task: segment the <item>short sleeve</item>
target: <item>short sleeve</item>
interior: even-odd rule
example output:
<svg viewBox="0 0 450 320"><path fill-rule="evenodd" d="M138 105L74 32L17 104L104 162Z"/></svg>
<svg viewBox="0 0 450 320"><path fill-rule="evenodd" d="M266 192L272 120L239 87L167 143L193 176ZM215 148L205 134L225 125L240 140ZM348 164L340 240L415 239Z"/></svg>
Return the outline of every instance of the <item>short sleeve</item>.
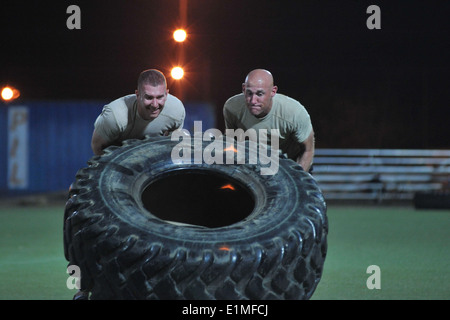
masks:
<svg viewBox="0 0 450 320"><path fill-rule="evenodd" d="M97 118L94 124L95 131L104 139L108 142L114 141L118 139L120 135L120 129L117 123L116 118L111 108L107 104L103 109L101 114Z"/></svg>
<svg viewBox="0 0 450 320"><path fill-rule="evenodd" d="M299 104L299 107L295 114L294 119L293 125L294 125L295 136L296 140L300 143L302 143L308 138L311 133L312 129L312 125L310 117L303 105Z"/></svg>

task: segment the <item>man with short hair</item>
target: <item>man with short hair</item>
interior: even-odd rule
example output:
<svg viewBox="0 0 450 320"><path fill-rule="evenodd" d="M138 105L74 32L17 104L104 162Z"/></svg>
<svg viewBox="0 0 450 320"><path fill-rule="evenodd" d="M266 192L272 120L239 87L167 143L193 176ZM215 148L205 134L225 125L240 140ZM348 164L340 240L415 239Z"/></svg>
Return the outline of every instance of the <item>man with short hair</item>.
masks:
<svg viewBox="0 0 450 320"><path fill-rule="evenodd" d="M229 98L224 105L223 112L226 129L242 129L245 131L251 128L257 130L264 129L268 131L275 129L279 129L279 147L280 151L301 165L305 171L311 171L315 149L314 133L310 117L305 108L297 101L287 96L277 93L278 87L274 85L273 75L268 71L263 69L255 69L248 74L242 86L242 93ZM270 137L268 137L267 144L270 145Z"/></svg>
<svg viewBox="0 0 450 320"><path fill-rule="evenodd" d="M185 109L181 101L174 96L169 94L166 79L162 72L155 69L150 69L142 72L139 77L137 87L135 94L128 95L115 100L104 106L102 112L97 118L94 125L95 128L92 136L91 145L93 151L95 155L100 155L104 153L104 149L111 145L120 145L121 142L127 139L143 139L146 135L153 136L158 136L169 135L174 131L183 127L185 116ZM77 292L73 298L75 300L85 300L89 299L89 288L83 288Z"/></svg>
<svg viewBox="0 0 450 320"><path fill-rule="evenodd" d="M150 69L142 72L139 77L137 87L135 94L128 95L115 100L104 106L102 112L95 121L95 128L92 136L91 145L94 154L99 155L103 154L103 150L110 145L120 145L121 142L127 139L143 139L146 135L153 136L159 136L168 135L177 129L182 129L185 117L185 109L181 101L177 98L169 93L165 76L159 71L155 69Z"/></svg>

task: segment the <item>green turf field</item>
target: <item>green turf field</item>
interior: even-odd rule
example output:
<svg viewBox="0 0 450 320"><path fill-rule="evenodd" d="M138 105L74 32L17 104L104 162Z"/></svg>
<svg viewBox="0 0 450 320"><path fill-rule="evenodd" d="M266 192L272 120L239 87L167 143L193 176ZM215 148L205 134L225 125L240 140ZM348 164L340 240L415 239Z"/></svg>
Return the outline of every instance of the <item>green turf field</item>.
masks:
<svg viewBox="0 0 450 320"><path fill-rule="evenodd" d="M412 208L380 207L329 207L328 214L330 227L328 239L328 251L322 279L312 299L450 299L450 210L416 210ZM381 289L368 289L366 283L371 274L366 273L369 265L377 265L380 269Z"/></svg>
<svg viewBox="0 0 450 320"><path fill-rule="evenodd" d="M395 207L352 207L330 206L328 210L330 229L328 240L328 253L321 282L312 298L317 300L329 299L450 299L450 293L450 210L415 210L411 208ZM40 299L49 300L70 300L76 291L67 289L66 283L68 278L66 271L67 264L63 254L62 227L63 205L47 206L0 206L0 300L13 300L17 299L28 300ZM379 265L381 289L368 289L366 283L371 274L367 273L367 266Z"/></svg>

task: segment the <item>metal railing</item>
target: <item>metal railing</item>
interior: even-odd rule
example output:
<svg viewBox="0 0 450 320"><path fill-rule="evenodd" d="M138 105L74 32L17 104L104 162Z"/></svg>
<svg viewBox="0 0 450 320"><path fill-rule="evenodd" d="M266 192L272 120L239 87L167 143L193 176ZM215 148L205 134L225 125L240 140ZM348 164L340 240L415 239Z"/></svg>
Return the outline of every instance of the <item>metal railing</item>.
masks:
<svg viewBox="0 0 450 320"><path fill-rule="evenodd" d="M326 198L332 200L411 200L416 192L443 190L449 189L450 177L450 150L423 150L389 149L316 149L314 164L314 175Z"/></svg>

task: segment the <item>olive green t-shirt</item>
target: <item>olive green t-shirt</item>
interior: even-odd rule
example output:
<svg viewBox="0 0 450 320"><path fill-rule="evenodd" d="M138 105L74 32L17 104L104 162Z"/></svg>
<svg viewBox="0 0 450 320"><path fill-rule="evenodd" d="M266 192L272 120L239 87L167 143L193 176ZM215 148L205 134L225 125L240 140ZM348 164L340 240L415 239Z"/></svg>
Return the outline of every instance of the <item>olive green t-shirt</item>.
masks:
<svg viewBox="0 0 450 320"><path fill-rule="evenodd" d="M279 148L281 152L286 154L290 159L296 159L303 151L303 143L308 137L312 130L312 125L310 117L304 106L294 99L279 93L275 94L270 112L264 118L257 118L250 113L247 107L244 94L242 93L229 98L226 102L223 109L223 113L225 121L225 125L227 129L239 129L247 130L251 128L256 130L265 129L270 133L270 129L279 129ZM270 142L270 137L268 137L268 145Z"/></svg>
<svg viewBox="0 0 450 320"><path fill-rule="evenodd" d="M97 133L104 139L109 142L120 142L127 139L143 139L146 135L153 136L162 136L166 132L170 133L177 129L182 129L185 117L185 109L181 101L174 96L169 94L163 109L157 118L150 121L142 119L137 111L137 99L135 94L131 94L115 100L104 106L102 112L97 118L94 125Z"/></svg>

